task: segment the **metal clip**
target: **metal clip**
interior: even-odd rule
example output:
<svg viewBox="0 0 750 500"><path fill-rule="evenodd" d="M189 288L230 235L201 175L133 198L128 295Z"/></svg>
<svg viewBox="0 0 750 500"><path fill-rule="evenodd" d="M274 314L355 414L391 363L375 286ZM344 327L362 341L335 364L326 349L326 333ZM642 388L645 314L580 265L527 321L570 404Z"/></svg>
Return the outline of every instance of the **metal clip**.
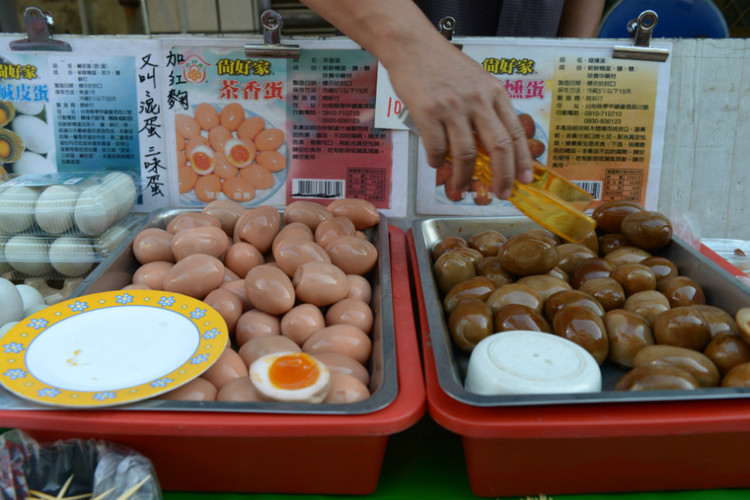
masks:
<svg viewBox="0 0 750 500"><path fill-rule="evenodd" d="M44 50L55 51L72 51L70 44L66 42L52 39L51 36L54 31L54 21L50 13L35 7L27 7L24 12L24 18L26 26L27 38L18 40L11 41L9 44L11 50L20 51Z"/></svg>
<svg viewBox="0 0 750 500"><path fill-rule="evenodd" d="M272 10L265 10L261 16L261 21L263 28L264 44L246 44L244 48L246 57L265 57L288 58L299 58L300 54L300 49L298 44L282 44L280 31L283 25L281 16L276 12Z"/></svg>
<svg viewBox="0 0 750 500"><path fill-rule="evenodd" d="M653 48L649 46L652 32L658 21L657 13L651 10L646 10L639 15L637 19L630 20L627 27L628 31L634 36L634 46L615 46L613 50L613 57L620 59L631 59L663 62L667 60L669 56L669 50L665 49Z"/></svg>
<svg viewBox="0 0 750 500"><path fill-rule="evenodd" d="M450 16L446 16L441 19L438 24L438 28L440 33L449 41L451 41L454 45L460 49L462 48L462 44L452 40L456 24L455 18Z"/></svg>

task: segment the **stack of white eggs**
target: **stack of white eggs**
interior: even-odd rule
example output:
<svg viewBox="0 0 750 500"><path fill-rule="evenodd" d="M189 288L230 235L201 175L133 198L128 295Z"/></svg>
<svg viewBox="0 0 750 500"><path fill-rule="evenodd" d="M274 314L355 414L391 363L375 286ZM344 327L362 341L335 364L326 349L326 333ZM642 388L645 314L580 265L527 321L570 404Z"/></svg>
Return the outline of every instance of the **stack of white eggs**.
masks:
<svg viewBox="0 0 750 500"><path fill-rule="evenodd" d="M48 307L41 293L33 287L29 285L21 284L15 285L10 281L4 278L0 278L0 309L0 337L7 332L7 331L24 318Z"/></svg>

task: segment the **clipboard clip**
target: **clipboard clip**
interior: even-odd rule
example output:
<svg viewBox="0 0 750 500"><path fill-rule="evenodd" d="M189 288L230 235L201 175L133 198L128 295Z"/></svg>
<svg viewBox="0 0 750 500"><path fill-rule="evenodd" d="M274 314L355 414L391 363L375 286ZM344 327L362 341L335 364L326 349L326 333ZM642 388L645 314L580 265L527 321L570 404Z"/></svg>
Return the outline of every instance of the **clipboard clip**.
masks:
<svg viewBox="0 0 750 500"><path fill-rule="evenodd" d="M50 13L35 7L27 7L24 12L24 18L26 26L27 39L12 40L9 44L10 49L16 51L34 51L38 50L59 51L72 51L70 44L64 41L52 39L51 37L54 31L54 21Z"/></svg>
<svg viewBox="0 0 750 500"><path fill-rule="evenodd" d="M628 22L627 30L634 36L634 42L633 46L615 46L613 50L613 58L620 59L628 59L652 61L663 62L667 60L669 56L669 50L650 47L650 41L652 32L658 21L658 17L657 13L651 10L646 10L641 13L637 19L633 19Z"/></svg>
<svg viewBox="0 0 750 500"><path fill-rule="evenodd" d="M265 57L288 58L299 58L300 54L300 48L298 44L283 44L281 41L281 29L283 25L282 18L276 11L270 10L265 10L261 16L261 23L263 27L264 44L245 44L244 48L246 57Z"/></svg>
<svg viewBox="0 0 750 500"><path fill-rule="evenodd" d="M446 16L441 19L438 23L438 28L440 33L450 42L461 50L463 44L453 41L453 36L456 24L456 20L451 16Z"/></svg>

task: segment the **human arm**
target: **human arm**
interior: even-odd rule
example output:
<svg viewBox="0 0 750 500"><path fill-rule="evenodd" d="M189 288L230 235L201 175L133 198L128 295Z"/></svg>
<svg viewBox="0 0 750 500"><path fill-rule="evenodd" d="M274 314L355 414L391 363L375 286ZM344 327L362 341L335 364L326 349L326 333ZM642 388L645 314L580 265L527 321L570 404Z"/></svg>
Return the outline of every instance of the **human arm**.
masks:
<svg viewBox="0 0 750 500"><path fill-rule="evenodd" d="M605 4L605 0L565 0L562 12L557 35L561 37L584 38L595 38L597 35Z"/></svg>
<svg viewBox="0 0 750 500"><path fill-rule="evenodd" d="M462 192L469 188L477 150L473 130L489 154L493 177L493 192L502 199L509 196L514 177L525 183L532 181L532 164L524 130L502 83L443 37L413 2L404 0L303 0L301 1L377 58L387 70L395 92L404 103L421 134L429 164L434 167L442 166L449 151L453 159L453 174L451 181L454 188Z"/></svg>

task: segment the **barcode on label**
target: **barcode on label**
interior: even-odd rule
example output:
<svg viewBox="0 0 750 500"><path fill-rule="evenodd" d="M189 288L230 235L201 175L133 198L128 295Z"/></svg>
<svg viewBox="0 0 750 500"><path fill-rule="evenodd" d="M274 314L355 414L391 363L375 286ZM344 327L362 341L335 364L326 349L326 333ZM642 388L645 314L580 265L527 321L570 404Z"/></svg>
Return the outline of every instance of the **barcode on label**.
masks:
<svg viewBox="0 0 750 500"><path fill-rule="evenodd" d="M587 192L593 196L594 200L601 200L602 187L603 183L600 181L571 181L576 185Z"/></svg>
<svg viewBox="0 0 750 500"><path fill-rule="evenodd" d="M336 199L345 197L345 182L341 180L301 179L292 179L292 198L309 198Z"/></svg>

